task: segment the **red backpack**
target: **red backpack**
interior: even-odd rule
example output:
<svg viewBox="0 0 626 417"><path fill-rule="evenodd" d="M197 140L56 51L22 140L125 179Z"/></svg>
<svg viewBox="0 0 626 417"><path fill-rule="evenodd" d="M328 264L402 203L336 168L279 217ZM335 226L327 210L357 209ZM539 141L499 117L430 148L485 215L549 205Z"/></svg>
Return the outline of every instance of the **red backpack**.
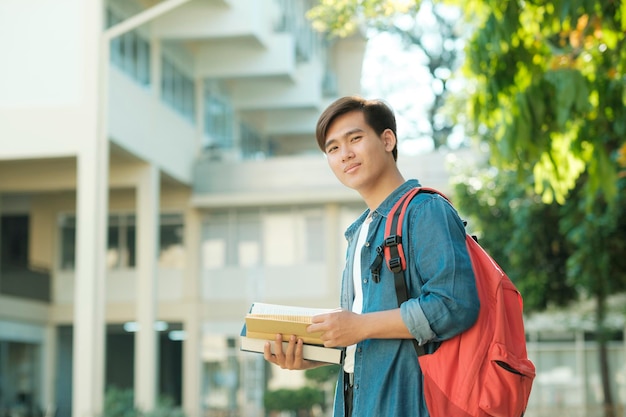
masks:
<svg viewBox="0 0 626 417"><path fill-rule="evenodd" d="M474 325L462 333L441 343L434 353L426 354L423 346L414 343L424 378L424 395L431 417L522 417L526 408L535 374L535 367L527 357L526 342L523 320L523 304L521 295L508 277L472 236L466 234L466 243L476 279L476 284L480 305L479 315ZM385 240L378 250L384 252L384 259L394 275L398 306L408 299L407 288L404 276L406 261L402 246L402 228L405 211L412 198L419 192L437 193L449 201L444 195L434 189L424 188L414 188L407 192L391 209L385 225ZM373 264L372 272L377 273Z"/></svg>

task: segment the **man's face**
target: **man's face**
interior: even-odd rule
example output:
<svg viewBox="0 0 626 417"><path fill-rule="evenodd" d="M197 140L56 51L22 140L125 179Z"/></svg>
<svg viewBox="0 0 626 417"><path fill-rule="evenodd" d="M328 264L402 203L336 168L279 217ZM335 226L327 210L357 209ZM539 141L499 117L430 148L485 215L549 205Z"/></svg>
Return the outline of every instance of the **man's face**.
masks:
<svg viewBox="0 0 626 417"><path fill-rule="evenodd" d="M365 121L363 113L359 111L354 111L337 117L331 124L326 134L325 150L328 162L333 172L342 183L348 187L361 192L370 187L374 187L389 165L393 160L391 153L396 140L390 130L385 130L380 137L375 132Z"/></svg>

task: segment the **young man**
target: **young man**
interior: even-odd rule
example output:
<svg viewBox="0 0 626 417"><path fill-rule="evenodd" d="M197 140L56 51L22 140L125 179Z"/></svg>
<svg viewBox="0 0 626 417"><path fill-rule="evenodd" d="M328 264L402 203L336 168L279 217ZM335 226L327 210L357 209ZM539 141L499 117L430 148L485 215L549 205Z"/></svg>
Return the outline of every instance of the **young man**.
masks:
<svg viewBox="0 0 626 417"><path fill-rule="evenodd" d="M344 97L331 104L319 118L316 135L319 146L326 155L331 170L343 184L358 191L368 208L347 230L348 249L342 284L340 312L316 316L308 331L314 332L322 331L325 347L347 347L345 360L335 396L334 416L372 417L391 416L414 416L425 417L429 415L422 392L422 377L412 339L432 350L440 342L469 328L477 318L479 306L471 263L466 249L464 225L451 205L436 194L420 193L411 202L406 213L404 242L407 265L406 275L409 299L398 308L393 274L385 265L381 268L379 281L371 279L370 267L376 258L376 249L383 241L385 219L391 208L407 190L420 185L417 180L405 181L396 164L397 154L396 122L393 112L384 102L353 97ZM276 355L272 355L266 344L265 359L286 369L307 369L321 364L302 359L302 341L291 336L287 350L283 351L278 342ZM283 341L278 334L276 341Z"/></svg>

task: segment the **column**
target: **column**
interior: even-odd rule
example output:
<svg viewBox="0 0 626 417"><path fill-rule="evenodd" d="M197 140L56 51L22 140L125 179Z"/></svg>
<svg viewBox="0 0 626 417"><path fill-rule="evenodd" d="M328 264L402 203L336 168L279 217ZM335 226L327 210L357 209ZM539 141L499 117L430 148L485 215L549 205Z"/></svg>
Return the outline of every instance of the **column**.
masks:
<svg viewBox="0 0 626 417"><path fill-rule="evenodd" d="M44 408L43 412L45 417L50 417L54 416L56 411L55 396L55 381L57 370L57 346L58 342L56 326L52 325L46 325L44 332L44 337L42 345L42 381L41 404Z"/></svg>
<svg viewBox="0 0 626 417"><path fill-rule="evenodd" d="M201 229L201 217L196 209L188 208L184 217L184 242L186 250L186 259L184 280L184 299L188 307L184 323L184 329L186 336L183 342L183 389L182 396L183 408L187 417L201 417L202 407L201 403L202 375L202 325L203 321L201 303L201 286L199 268Z"/></svg>
<svg viewBox="0 0 626 417"><path fill-rule="evenodd" d="M137 216L136 246L137 250L137 295L136 306L138 330L135 334L135 359L134 376L135 404L139 410L148 412L154 410L156 405L158 381L158 340L154 325L156 320L157 294L157 256L159 237L159 219L160 183L158 167L150 163L140 170L137 192L136 208Z"/></svg>
<svg viewBox="0 0 626 417"><path fill-rule="evenodd" d="M93 149L87 149L78 156L76 243L76 256L74 301L72 412L74 417L91 417L98 414L103 403L104 377L104 348L105 334L104 309L106 296L105 285L105 262L108 196L107 176L101 171L108 171L108 144L98 147L91 141ZM102 154L97 153L97 148L102 149Z"/></svg>
<svg viewBox="0 0 626 417"><path fill-rule="evenodd" d="M79 56L84 67L82 83L82 123L85 127L77 151L76 216L76 251L74 297L72 376L72 417L93 417L101 414L104 401L105 317L106 289L105 285L106 267L105 258L107 242L109 150L108 131L106 122L107 84L109 57L108 43L102 40L103 14L104 7L102 0L84 2L81 9L84 32L82 47Z"/></svg>

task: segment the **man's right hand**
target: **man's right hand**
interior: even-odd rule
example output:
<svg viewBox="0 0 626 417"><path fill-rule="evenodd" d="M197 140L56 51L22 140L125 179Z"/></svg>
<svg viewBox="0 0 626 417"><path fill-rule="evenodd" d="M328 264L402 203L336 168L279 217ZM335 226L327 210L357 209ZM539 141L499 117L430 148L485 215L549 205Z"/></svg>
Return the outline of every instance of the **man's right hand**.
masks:
<svg viewBox="0 0 626 417"><path fill-rule="evenodd" d="M281 334L277 334L275 340L275 352L271 353L271 342L266 342L264 349L264 358L269 362L279 366L283 369L296 370L303 370L318 367L327 364L322 362L305 360L303 357L303 343L302 339L297 339L293 334L289 339L287 349L283 351L283 338Z"/></svg>

